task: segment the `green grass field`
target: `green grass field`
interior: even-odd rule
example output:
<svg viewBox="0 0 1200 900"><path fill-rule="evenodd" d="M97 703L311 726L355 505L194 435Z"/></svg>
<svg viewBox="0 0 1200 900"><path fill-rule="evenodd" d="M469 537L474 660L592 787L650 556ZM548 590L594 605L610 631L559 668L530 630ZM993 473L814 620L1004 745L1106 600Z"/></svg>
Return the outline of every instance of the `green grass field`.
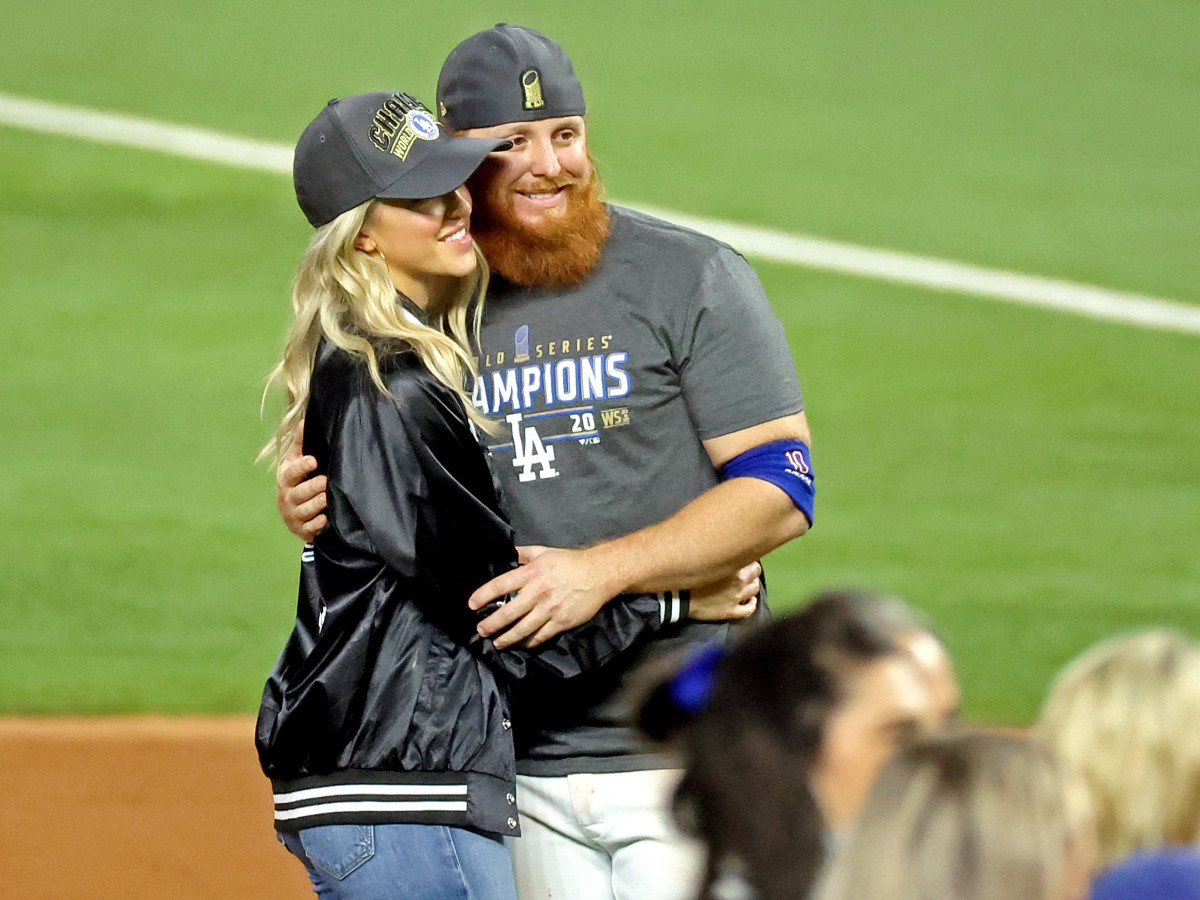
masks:
<svg viewBox="0 0 1200 900"><path fill-rule="evenodd" d="M982 4L700 2L597 6L550 3L428 5L183 1L168 6L123 0L93 6L53 0L8 9L0 46L0 91L290 143L330 96L394 87L431 99L440 61L457 40L500 19L533 25L556 36L573 55L589 96L592 146L614 199L1200 303L1200 7L1182 0ZM308 232L285 177L0 127L0 236L6 319L0 340L0 504L0 713L250 711L292 621L298 548L274 517L272 475L252 459L271 426L258 420L258 397L286 324L288 281ZM1117 630L1161 623L1200 633L1200 339L773 264L757 265L791 340L815 432L820 485L817 529L769 560L773 598L787 608L824 585L860 584L898 592L927 610L960 660L968 714L990 720L1028 722L1054 669L1093 640Z"/></svg>

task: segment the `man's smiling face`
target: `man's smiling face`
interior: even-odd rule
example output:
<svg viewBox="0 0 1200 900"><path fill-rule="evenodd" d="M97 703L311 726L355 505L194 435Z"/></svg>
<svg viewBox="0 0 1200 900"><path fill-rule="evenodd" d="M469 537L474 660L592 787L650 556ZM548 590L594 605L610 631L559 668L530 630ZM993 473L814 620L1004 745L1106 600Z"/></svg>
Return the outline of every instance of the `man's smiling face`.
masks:
<svg viewBox="0 0 1200 900"><path fill-rule="evenodd" d="M512 149L492 153L472 181L478 203L486 205L499 218L515 220L531 231L555 231L554 225L568 214L574 196L591 181L592 167L587 150L585 120L580 116L569 116L472 129L463 132L468 136L502 138L512 141Z"/></svg>

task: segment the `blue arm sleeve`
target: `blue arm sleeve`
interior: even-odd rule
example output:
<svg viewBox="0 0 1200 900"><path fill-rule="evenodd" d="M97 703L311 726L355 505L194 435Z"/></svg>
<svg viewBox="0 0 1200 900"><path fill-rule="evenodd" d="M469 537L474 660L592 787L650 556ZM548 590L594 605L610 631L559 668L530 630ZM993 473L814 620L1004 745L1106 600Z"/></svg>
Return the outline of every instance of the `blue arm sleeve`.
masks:
<svg viewBox="0 0 1200 900"><path fill-rule="evenodd" d="M767 443L750 449L726 463L720 470L723 480L739 477L751 477L766 481L779 487L790 497L794 504L807 518L811 527L814 520L815 487L809 446L800 440L787 439Z"/></svg>

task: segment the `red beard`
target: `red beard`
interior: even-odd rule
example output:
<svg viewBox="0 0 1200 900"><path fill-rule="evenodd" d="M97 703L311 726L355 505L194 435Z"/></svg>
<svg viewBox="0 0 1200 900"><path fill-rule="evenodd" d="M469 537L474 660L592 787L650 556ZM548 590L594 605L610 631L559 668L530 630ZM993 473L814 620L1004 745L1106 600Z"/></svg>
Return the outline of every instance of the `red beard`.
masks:
<svg viewBox="0 0 1200 900"><path fill-rule="evenodd" d="M609 213L601 197L601 185L595 167L585 184L566 176L538 180L531 190L554 190L564 186L570 194L565 215L533 228L513 215L511 195L488 182L485 168L468 184L477 200L471 227L472 234L492 270L517 285L550 289L572 286L582 282L598 261L609 232Z"/></svg>

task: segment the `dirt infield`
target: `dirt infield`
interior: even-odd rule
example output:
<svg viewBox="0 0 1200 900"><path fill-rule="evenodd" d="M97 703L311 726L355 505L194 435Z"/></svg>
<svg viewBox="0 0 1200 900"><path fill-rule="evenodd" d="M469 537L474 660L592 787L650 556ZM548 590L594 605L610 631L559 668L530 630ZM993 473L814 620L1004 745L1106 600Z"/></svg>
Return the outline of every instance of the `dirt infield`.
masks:
<svg viewBox="0 0 1200 900"><path fill-rule="evenodd" d="M139 717L87 719L0 719L0 895L29 900L109 900L172 900L176 898L256 900L300 900L314 896L301 866L274 840L269 784L259 770L253 747L253 721L250 717L212 718Z"/></svg>

